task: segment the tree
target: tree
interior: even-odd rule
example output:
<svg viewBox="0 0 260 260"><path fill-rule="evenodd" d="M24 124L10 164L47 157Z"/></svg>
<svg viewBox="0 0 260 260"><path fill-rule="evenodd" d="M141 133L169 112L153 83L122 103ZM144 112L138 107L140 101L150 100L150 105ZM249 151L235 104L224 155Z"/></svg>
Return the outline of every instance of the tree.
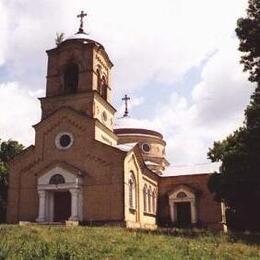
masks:
<svg viewBox="0 0 260 260"><path fill-rule="evenodd" d="M0 142L0 223L5 221L6 209L7 202L8 188L8 162L12 159L19 153L23 150L24 146L18 143L17 141L9 140L5 142L1 142L1 139Z"/></svg>
<svg viewBox="0 0 260 260"><path fill-rule="evenodd" d="M260 0L249 0L247 12L247 18L242 18L238 19L236 31L237 35L240 40L239 50L245 53L241 58L241 62L244 66L244 71L248 71L250 75L249 80L257 84L255 91L251 97L251 101L245 111L245 118L244 125L224 140L219 142L214 142L213 148L209 149L208 156L213 162L218 161L222 162L220 170L220 174L215 173L210 177L208 185L211 192L215 193L215 199L219 201L224 201L229 208L228 213L229 226L237 229L260 230L260 210L259 206L260 196Z"/></svg>
<svg viewBox="0 0 260 260"><path fill-rule="evenodd" d="M239 51L246 53L241 57L241 62L244 66L244 71L249 71L250 75L249 80L253 82L257 82L259 85L260 79L260 47L259 49L260 43L260 0L249 0L247 12L247 17L238 19L237 24L236 33L240 41Z"/></svg>

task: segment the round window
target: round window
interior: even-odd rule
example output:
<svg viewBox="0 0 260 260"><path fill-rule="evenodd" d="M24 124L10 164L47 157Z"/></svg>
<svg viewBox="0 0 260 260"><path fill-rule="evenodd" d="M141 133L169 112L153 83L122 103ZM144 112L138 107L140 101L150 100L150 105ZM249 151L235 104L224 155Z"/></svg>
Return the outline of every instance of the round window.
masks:
<svg viewBox="0 0 260 260"><path fill-rule="evenodd" d="M149 144L145 143L142 145L143 152L144 151L145 152L149 152L151 148Z"/></svg>
<svg viewBox="0 0 260 260"><path fill-rule="evenodd" d="M62 147L66 147L70 145L71 141L71 139L69 135L65 134L61 136L59 140L60 144Z"/></svg>
<svg viewBox="0 0 260 260"><path fill-rule="evenodd" d="M60 149L67 149L71 147L73 143L73 137L71 133L60 133L56 136L55 143L57 148Z"/></svg>

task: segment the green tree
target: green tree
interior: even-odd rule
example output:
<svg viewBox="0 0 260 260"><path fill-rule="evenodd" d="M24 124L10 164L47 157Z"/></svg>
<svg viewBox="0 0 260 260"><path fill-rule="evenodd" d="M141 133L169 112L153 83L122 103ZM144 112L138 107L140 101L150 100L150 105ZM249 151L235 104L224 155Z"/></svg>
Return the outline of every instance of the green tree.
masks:
<svg viewBox="0 0 260 260"><path fill-rule="evenodd" d="M23 150L24 146L18 143L17 141L9 140L5 142L1 142L1 139L0 142L0 223L5 221L6 209L7 202L8 188L8 162Z"/></svg>
<svg viewBox="0 0 260 260"><path fill-rule="evenodd" d="M238 19L236 32L240 42L239 51L246 53L241 56L241 62L244 66L244 70L249 72L249 80L257 84L255 91L251 97L251 101L245 111L245 121L243 126L225 139L219 142L214 142L213 148L209 149L208 156L213 162L218 161L222 162L220 170L220 174L215 173L211 177L208 184L210 191L214 193L217 200L225 202L229 209L228 214L229 226L239 229L260 230L260 210L259 206L260 196L260 0L249 0L247 12L247 17Z"/></svg>
<svg viewBox="0 0 260 260"><path fill-rule="evenodd" d="M237 24L236 33L240 41L239 50L244 53L241 57L241 62L244 66L244 71L248 71L250 74L249 80L253 82L257 82L259 85L260 79L260 21L260 0L249 0L248 5L247 13L247 17L238 19Z"/></svg>

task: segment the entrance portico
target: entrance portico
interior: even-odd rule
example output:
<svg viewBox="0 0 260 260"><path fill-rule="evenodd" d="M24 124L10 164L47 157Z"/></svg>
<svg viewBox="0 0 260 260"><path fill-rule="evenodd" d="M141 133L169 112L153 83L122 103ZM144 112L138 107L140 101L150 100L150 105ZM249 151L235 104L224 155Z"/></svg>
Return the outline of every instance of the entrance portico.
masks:
<svg viewBox="0 0 260 260"><path fill-rule="evenodd" d="M82 219L83 198L82 195L82 174L79 172L70 171L66 170L62 167L56 166L37 179L38 183L37 187L38 191L39 201L38 218L35 220L39 223L62 222L67 220L76 221L81 221Z"/></svg>
<svg viewBox="0 0 260 260"><path fill-rule="evenodd" d="M196 196L194 192L188 187L184 185L180 185L169 194L169 201L170 211L171 221L174 223L182 225L196 224L197 222Z"/></svg>

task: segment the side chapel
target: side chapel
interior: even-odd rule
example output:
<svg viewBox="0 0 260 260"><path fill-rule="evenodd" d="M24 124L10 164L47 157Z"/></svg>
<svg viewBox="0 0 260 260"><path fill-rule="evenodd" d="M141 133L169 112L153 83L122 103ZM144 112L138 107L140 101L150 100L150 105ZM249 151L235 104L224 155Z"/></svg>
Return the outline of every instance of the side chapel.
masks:
<svg viewBox="0 0 260 260"><path fill-rule="evenodd" d="M40 98L42 113L41 121L33 126L35 130L35 145L31 145L10 162L10 172L7 217L8 223L17 223L21 221L37 222L45 224L57 222L74 221L84 224L93 223L113 223L132 228L146 228L153 229L159 226L170 226L174 225L207 227L219 230L223 229L221 203L215 202L207 187L208 174L169 176L164 176L164 169L170 165L166 158L165 149L166 143L161 134L152 130L133 128L124 128L114 129L114 117L116 110L111 103L112 90L111 77L111 70L113 64L103 45L93 40L89 39L83 29L83 18L86 14L82 12L79 16L81 20L80 27L77 33L61 42L54 48L47 51L48 61L46 92L46 97Z"/></svg>

